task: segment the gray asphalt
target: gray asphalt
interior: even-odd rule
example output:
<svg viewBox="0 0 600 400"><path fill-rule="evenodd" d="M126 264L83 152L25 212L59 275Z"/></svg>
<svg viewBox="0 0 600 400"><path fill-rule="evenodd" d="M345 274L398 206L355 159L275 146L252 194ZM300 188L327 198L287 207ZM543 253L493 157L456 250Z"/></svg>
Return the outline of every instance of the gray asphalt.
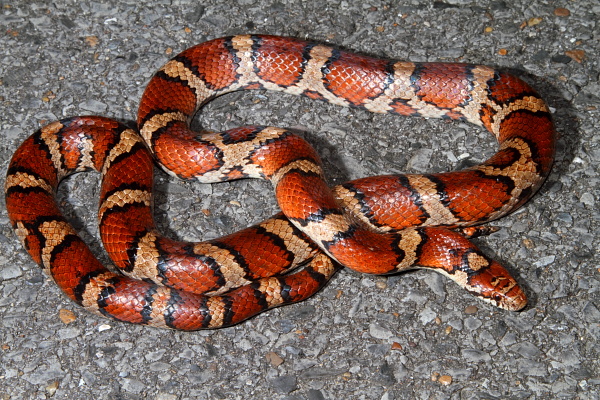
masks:
<svg viewBox="0 0 600 400"><path fill-rule="evenodd" d="M502 230L478 242L485 251L510 267L525 287L532 303L521 313L506 312L482 303L436 273L417 271L389 277L365 276L345 269L336 275L324 290L306 302L270 311L234 327L215 331L183 333L118 323L93 316L69 302L24 252L9 224L2 198L0 208L0 399L286 399L290 400L351 399L600 399L599 345L600 321L598 286L600 271L599 243L600 87L599 4L594 1L473 1L468 0L385 2L257 0L220 1L166 0L151 2L119 1L0 1L0 175L3 182L10 156L22 140L45 123L69 116L92 113L134 122L139 98L152 73L177 52L204 40L237 33L265 33L313 39L371 55L414 61L457 61L505 67L528 81L549 101L560 137L555 168L539 193L521 210L494 223ZM445 171L480 161L494 152L495 144L487 133L466 124L376 115L281 94L254 92L227 95L212 102L199 114L198 123L216 130L254 123L299 129L325 159L331 182L384 173ZM277 211L270 188L265 182L244 181L210 186L172 180L161 172L157 178L157 218L162 229L172 237L194 240L214 238L262 220ZM86 173L69 179L60 189L61 202L95 252L105 261L95 222L98 176ZM66 324L59 316L72 311L75 320Z"/></svg>

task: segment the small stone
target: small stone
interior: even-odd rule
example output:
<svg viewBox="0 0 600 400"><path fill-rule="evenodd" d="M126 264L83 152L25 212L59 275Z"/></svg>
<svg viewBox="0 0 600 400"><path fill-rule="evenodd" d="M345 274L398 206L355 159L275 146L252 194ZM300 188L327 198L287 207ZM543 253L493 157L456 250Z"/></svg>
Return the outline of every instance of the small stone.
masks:
<svg viewBox="0 0 600 400"><path fill-rule="evenodd" d="M478 310L479 309L475 306L469 306L464 309L465 314L475 314Z"/></svg>
<svg viewBox="0 0 600 400"><path fill-rule="evenodd" d="M99 42L99 40L97 36L87 36L85 39L85 41L88 45L89 46L93 48L97 46Z"/></svg>
<svg viewBox="0 0 600 400"><path fill-rule="evenodd" d="M15 127L12 127L7 129L3 130L4 138L10 140L14 140L21 137L23 130L19 128ZM7 264L3 263L2 264L6 265L2 268L5 268ZM0 79L0 84L1 86L2 82Z"/></svg>
<svg viewBox="0 0 600 400"><path fill-rule="evenodd" d="M384 357L386 355L389 350L389 345L385 344L375 344L373 345L368 345L367 348L368 352L374 357L371 358L375 359L379 359Z"/></svg>
<svg viewBox="0 0 600 400"><path fill-rule="evenodd" d="M319 390L313 389L309 389L307 393L308 400L325 400L325 398L321 391Z"/></svg>
<svg viewBox="0 0 600 400"><path fill-rule="evenodd" d="M101 113L105 112L108 108L108 106L104 103L97 100L91 99L88 100L79 104L79 107L84 110L96 113Z"/></svg>
<svg viewBox="0 0 600 400"><path fill-rule="evenodd" d="M422 148L415 151L413 156L410 159L407 164L407 168L412 170L419 171L427 170L433 153L433 150L425 148Z"/></svg>
<svg viewBox="0 0 600 400"><path fill-rule="evenodd" d="M145 388L145 384L139 380L138 379L130 378L125 378L122 385L123 390L124 390L131 393L141 393Z"/></svg>
<svg viewBox="0 0 600 400"><path fill-rule="evenodd" d="M524 342L511 346L513 350L521 355L526 358L530 358L530 359L538 357L541 353L541 352L536 346L529 342Z"/></svg>
<svg viewBox="0 0 600 400"><path fill-rule="evenodd" d="M477 330L482 326L482 322L478 319L474 317L468 317L467 319L466 317L464 324L465 328L471 331L473 331Z"/></svg>
<svg viewBox="0 0 600 400"><path fill-rule="evenodd" d="M6 265L7 264L3 263L4 264L1 270L0 268L0 281L13 279L21 276L22 272L18 265L14 265L12 264Z"/></svg>
<svg viewBox="0 0 600 400"><path fill-rule="evenodd" d="M297 380L295 376L289 375L284 375L271 380L272 385L278 392L282 393L287 394L293 391L297 388Z"/></svg>
<svg viewBox="0 0 600 400"><path fill-rule="evenodd" d="M387 280L383 279L381 280L377 280L375 284L375 286L379 289L386 289L387 287Z"/></svg>
<svg viewBox="0 0 600 400"><path fill-rule="evenodd" d="M551 264L555 261L556 256L552 255L548 256L542 257L540 257L537 261L532 264L537 267L542 267L547 266Z"/></svg>
<svg viewBox="0 0 600 400"><path fill-rule="evenodd" d="M425 325L429 323L435 319L436 315L435 311L431 310L430 308L426 308L419 314L419 318L422 324Z"/></svg>
<svg viewBox="0 0 600 400"><path fill-rule="evenodd" d="M403 348L401 344L397 342L393 342L391 346L391 349L394 350L402 350Z"/></svg>
<svg viewBox="0 0 600 400"><path fill-rule="evenodd" d="M112 329L112 326L111 326L107 324L102 324L97 327L98 331L100 332Z"/></svg>
<svg viewBox="0 0 600 400"><path fill-rule="evenodd" d="M56 98L56 94L55 94L51 91L47 91L45 95L42 97L42 101L44 102L48 102Z"/></svg>
<svg viewBox="0 0 600 400"><path fill-rule="evenodd" d="M584 50L570 50L565 52L565 55L569 57L578 63L582 63L585 58L586 58L586 54Z"/></svg>
<svg viewBox="0 0 600 400"><path fill-rule="evenodd" d="M524 358L517 361L517 370L519 374L530 376L535 376L539 377L544 376L548 373L548 367L544 363Z"/></svg>
<svg viewBox="0 0 600 400"><path fill-rule="evenodd" d="M540 17L534 17L527 20L527 26L529 26L529 27L537 25L541 23L543 19Z"/></svg>
<svg viewBox="0 0 600 400"><path fill-rule="evenodd" d="M361 280L361 285L369 288L375 286L375 283L371 277L366 277L362 279Z"/></svg>
<svg viewBox="0 0 600 400"><path fill-rule="evenodd" d="M452 382L452 377L449 375L441 375L437 380L441 385L446 386L450 385Z"/></svg>
<svg viewBox="0 0 600 400"><path fill-rule="evenodd" d="M57 390L59 386L59 382L57 381L53 381L53 382L46 386L46 391L51 398L55 393Z"/></svg>
<svg viewBox="0 0 600 400"><path fill-rule="evenodd" d="M384 328L379 325L375 323L371 323L369 327L369 332L372 337L379 339L387 339L393 336L392 332L388 329Z"/></svg>
<svg viewBox="0 0 600 400"><path fill-rule="evenodd" d="M596 323L600 322L600 312L596 306L591 302L589 302L583 307L582 312L584 319L591 323Z"/></svg>
<svg viewBox="0 0 600 400"><path fill-rule="evenodd" d="M65 328L58 330L56 337L61 340L67 340L75 338L80 336L82 332L78 329L74 327L70 328Z"/></svg>
<svg viewBox="0 0 600 400"><path fill-rule="evenodd" d="M336 376L340 375L343 377L351 377L352 373L349 372L344 369L329 368L314 366L302 372L299 376L303 379L321 379L327 377Z"/></svg>
<svg viewBox="0 0 600 400"><path fill-rule="evenodd" d="M158 393L156 397L155 396L155 400L177 400L178 398L178 396L174 394L164 393Z"/></svg>
<svg viewBox="0 0 600 400"><path fill-rule="evenodd" d="M38 366L32 371L23 375L21 378L32 384L37 385L47 384L47 383L55 380L59 381L65 377L65 373L62 369L62 367L56 358L52 357L52 360L47 364L42 364Z"/></svg>
<svg viewBox="0 0 600 400"><path fill-rule="evenodd" d="M204 14L205 12L206 7L202 5L197 5L192 9L191 9L186 13L184 15L184 19L189 22L191 23L195 23L199 21Z"/></svg>
<svg viewBox="0 0 600 400"><path fill-rule="evenodd" d="M572 59L565 55L559 54L552 57L551 56L551 61L557 63L566 64L572 61Z"/></svg>
<svg viewBox="0 0 600 400"><path fill-rule="evenodd" d="M502 56L506 56L508 54L508 50L504 48L502 48L498 50L498 54Z"/></svg>
<svg viewBox="0 0 600 400"><path fill-rule="evenodd" d="M528 249L532 249L534 246L534 242L530 239L526 238L522 240L524 246Z"/></svg>
<svg viewBox="0 0 600 400"><path fill-rule="evenodd" d="M268 352L266 355L266 359L268 360L270 364L276 367L282 364L284 361L277 353L273 352Z"/></svg>
<svg viewBox="0 0 600 400"><path fill-rule="evenodd" d="M160 372L169 370L171 368L171 364L164 362L153 362L153 363L147 365L148 370L154 372Z"/></svg>
<svg viewBox="0 0 600 400"><path fill-rule="evenodd" d="M144 357L147 361L151 362L155 362L160 360L163 357L167 350L163 348L156 351L146 353Z"/></svg>
<svg viewBox="0 0 600 400"><path fill-rule="evenodd" d="M487 353L480 350L474 349L463 349L461 352L462 357L466 359L467 361L472 362L487 362L491 361L491 356Z"/></svg>
<svg viewBox="0 0 600 400"><path fill-rule="evenodd" d="M559 221L563 222L566 225L571 226L573 223L573 218L570 213L561 212L556 215L556 219Z"/></svg>
<svg viewBox="0 0 600 400"><path fill-rule="evenodd" d="M557 16L561 17L565 17L570 16L570 12L568 9L559 7L554 10L554 14Z"/></svg>
<svg viewBox="0 0 600 400"><path fill-rule="evenodd" d="M59 312L59 317L61 321L65 324L69 324L75 321L77 317L76 316L72 311L65 309L60 309Z"/></svg>
<svg viewBox="0 0 600 400"><path fill-rule="evenodd" d="M535 61L539 62L547 60L549 57L549 52L545 50L541 50L537 52L532 56L532 60Z"/></svg>

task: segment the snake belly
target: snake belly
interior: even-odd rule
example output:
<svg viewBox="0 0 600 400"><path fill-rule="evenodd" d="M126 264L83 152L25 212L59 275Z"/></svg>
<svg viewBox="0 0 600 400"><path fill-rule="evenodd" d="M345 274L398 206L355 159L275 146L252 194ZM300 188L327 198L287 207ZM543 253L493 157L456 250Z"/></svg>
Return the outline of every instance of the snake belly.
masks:
<svg viewBox="0 0 600 400"><path fill-rule="evenodd" d="M476 226L508 214L528 200L547 177L553 161L556 136L546 103L523 80L485 66L453 63L414 63L370 58L323 45L275 36L241 35L208 41L181 52L152 77L141 99L138 115L139 133L104 117L75 117L50 124L28 138L12 157L5 186L7 207L11 223L26 249L70 298L92 312L121 321L185 330L227 327L273 307L300 301L319 291L341 265L363 273L388 274L412 268L428 268L444 274L480 298L504 309L519 310L526 306L526 296L508 270L481 252L469 239L488 230ZM193 132L188 125L198 109L213 98L232 91L252 89L275 90L381 113L464 120L487 129L498 139L499 150L481 165L447 173L390 175L364 178L328 188L317 153L305 140L285 129L263 126L246 126L222 132ZM282 213L254 226L219 239L199 243L181 242L162 236L156 229L152 214L152 158L166 171L180 178L212 183L244 178L270 179ZM61 213L54 197L60 180L76 171L98 170L103 176L98 215L101 238L115 268L107 269L95 257Z"/></svg>

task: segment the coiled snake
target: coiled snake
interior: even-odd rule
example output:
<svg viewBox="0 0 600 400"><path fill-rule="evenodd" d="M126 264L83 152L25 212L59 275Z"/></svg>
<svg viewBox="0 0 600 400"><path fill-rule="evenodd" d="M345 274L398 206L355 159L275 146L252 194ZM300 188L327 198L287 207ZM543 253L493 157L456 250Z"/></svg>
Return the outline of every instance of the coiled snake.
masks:
<svg viewBox="0 0 600 400"><path fill-rule="evenodd" d="M26 249L70 298L92 312L121 321L185 330L230 326L271 307L303 300L320 289L341 265L368 274L387 274L418 267L443 273L473 294L503 309L518 310L525 306L527 298L515 280L500 264L483 254L468 238L487 230L473 226L507 215L531 197L549 173L554 156L555 134L547 105L524 81L485 66L450 63L415 63L375 59L300 40L271 36L243 35L212 40L187 49L164 65L149 82L141 100L137 121L139 133L104 117L75 117L50 124L29 137L14 154L6 176L6 202L11 223ZM283 128L248 126L217 133L191 131L188 124L200 106L223 93L251 89L275 90L384 113L464 120L488 129L499 141L499 149L489 160L468 169L448 173L377 176L355 180L330 189L324 181L319 156L304 140ZM282 213L257 225L222 238L199 243L178 242L158 234L152 216L153 158L171 175L203 182L217 182L243 178L259 178L271 180ZM54 197L59 181L71 173L93 169L103 174L98 216L101 238L118 272L113 272L100 263L61 214Z"/></svg>

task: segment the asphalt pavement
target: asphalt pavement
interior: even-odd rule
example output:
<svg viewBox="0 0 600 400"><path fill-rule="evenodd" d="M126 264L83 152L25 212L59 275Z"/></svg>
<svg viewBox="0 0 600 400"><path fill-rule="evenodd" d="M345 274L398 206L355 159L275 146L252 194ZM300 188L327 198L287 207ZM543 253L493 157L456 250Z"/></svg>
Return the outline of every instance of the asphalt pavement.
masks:
<svg viewBox="0 0 600 400"><path fill-rule="evenodd" d="M600 128L600 5L595 1L518 1L422 0L400 1L185 0L127 1L16 0L0 2L0 180L3 184L9 159L21 141L47 122L88 113L134 122L138 103L149 77L172 56L201 41L233 34L262 33L309 39L373 56L415 61L453 61L484 64L507 69L526 80L548 101L560 137L554 169L539 193L520 210L495 222L501 231L476 241L487 253L509 266L526 289L531 303L523 312L502 311L480 301L440 275L427 271L414 271L386 277L361 275L349 270L341 270L320 293L305 302L272 310L231 328L185 333L119 323L89 314L66 299L23 249L9 224L3 197L0 201L0 399L283 399L290 400L379 399L484 399L489 400L570 399L591 400L600 398L599 338ZM293 127L315 146L324 161L331 183L383 173L448 171L483 160L497 148L487 132L464 123L370 114L304 98L262 91L229 94L211 102L199 113L196 124L216 130L251 124ZM176 181L160 171L156 179L156 215L160 228L171 237L188 240L204 240L230 233L275 214L277 208L268 182L248 180L212 185ZM98 175L81 174L68 179L59 190L60 202L83 237L103 261L108 260L100 244L96 220Z"/></svg>

